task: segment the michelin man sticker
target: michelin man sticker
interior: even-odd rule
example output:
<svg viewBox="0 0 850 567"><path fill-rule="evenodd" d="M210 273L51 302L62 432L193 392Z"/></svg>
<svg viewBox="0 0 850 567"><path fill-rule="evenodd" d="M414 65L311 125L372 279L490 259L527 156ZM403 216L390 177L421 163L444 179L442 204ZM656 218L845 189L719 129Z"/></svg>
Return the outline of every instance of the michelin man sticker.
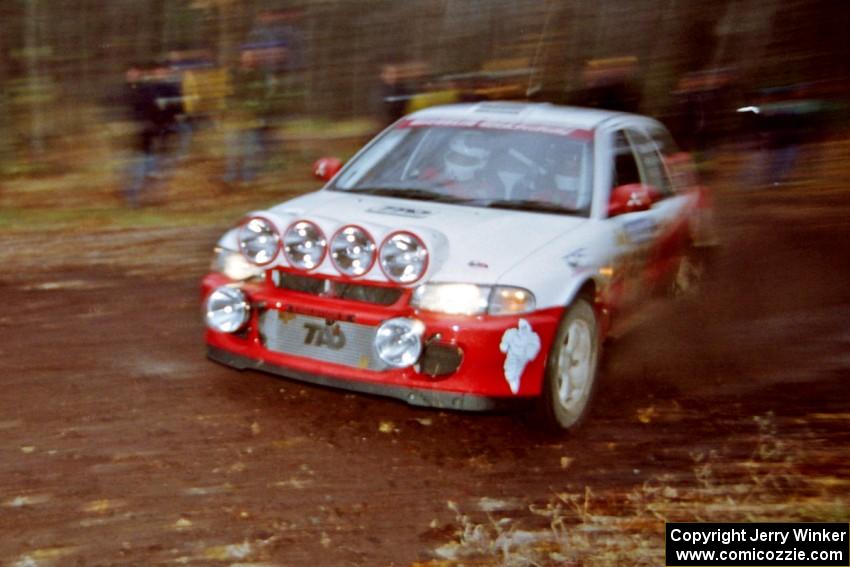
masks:
<svg viewBox="0 0 850 567"><path fill-rule="evenodd" d="M524 319L519 319L518 328L508 329L503 335L500 345L500 350L507 355L504 364L505 377L513 394L517 394L519 390L521 377L524 370L528 363L535 359L541 348L541 343L539 335L533 331L529 323Z"/></svg>

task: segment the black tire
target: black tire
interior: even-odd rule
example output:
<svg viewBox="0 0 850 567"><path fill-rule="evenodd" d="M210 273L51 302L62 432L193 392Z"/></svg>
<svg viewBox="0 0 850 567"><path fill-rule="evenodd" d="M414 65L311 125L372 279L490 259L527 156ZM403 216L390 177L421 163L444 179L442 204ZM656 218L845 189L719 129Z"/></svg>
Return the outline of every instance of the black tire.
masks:
<svg viewBox="0 0 850 567"><path fill-rule="evenodd" d="M592 306L588 300L580 297L573 302L564 314L550 348L544 379L540 412L546 426L553 429L573 429L580 425L587 415L596 385L601 347L596 316ZM584 384L579 388L572 388L576 383L564 385L564 380L583 380ZM563 367L568 361L571 365L569 369L574 369L572 374ZM578 347L581 360L574 358L575 351Z"/></svg>

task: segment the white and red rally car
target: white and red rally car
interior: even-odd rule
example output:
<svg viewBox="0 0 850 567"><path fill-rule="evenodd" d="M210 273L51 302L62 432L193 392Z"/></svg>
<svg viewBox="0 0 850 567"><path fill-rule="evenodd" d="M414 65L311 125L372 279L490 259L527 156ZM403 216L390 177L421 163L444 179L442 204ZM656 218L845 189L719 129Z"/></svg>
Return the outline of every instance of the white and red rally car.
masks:
<svg viewBox="0 0 850 567"><path fill-rule="evenodd" d="M329 182L320 190L251 214L219 240L212 272L202 282L209 358L239 369L258 369L310 382L399 398L411 404L469 410L487 409L506 399L539 397L545 418L564 429L574 425L585 415L593 389L602 342L620 319L642 307L655 291L686 288L697 274L694 251L705 239L710 211L707 191L697 185L689 157L677 151L662 124L642 116L542 104L482 103L429 108L401 119L369 143L344 168L333 158L317 161L316 174Z"/></svg>

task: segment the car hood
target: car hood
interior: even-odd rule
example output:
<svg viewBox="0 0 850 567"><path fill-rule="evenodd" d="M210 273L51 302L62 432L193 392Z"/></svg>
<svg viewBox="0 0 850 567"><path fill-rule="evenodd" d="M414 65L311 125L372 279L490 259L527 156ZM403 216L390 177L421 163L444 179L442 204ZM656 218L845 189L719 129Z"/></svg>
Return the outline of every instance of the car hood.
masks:
<svg viewBox="0 0 850 567"><path fill-rule="evenodd" d="M329 238L343 225L354 224L368 230L379 245L386 236L397 230L410 231L422 238L429 250L430 262L424 280L489 284L502 283L501 278L512 268L545 245L584 224L586 219L562 215L482 208L416 200L352 194L323 190L285 202L265 211L256 211L250 215L264 216L276 223L281 233L295 220L307 219L317 223ZM368 280L387 280L376 265L363 279ZM325 260L316 272L332 275L337 274L330 262Z"/></svg>

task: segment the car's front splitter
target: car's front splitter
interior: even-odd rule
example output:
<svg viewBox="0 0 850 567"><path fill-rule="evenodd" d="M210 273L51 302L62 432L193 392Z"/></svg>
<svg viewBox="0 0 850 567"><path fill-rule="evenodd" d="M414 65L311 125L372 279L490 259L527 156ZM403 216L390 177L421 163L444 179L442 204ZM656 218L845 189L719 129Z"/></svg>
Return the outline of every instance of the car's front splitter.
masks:
<svg viewBox="0 0 850 567"><path fill-rule="evenodd" d="M240 370L258 370L309 383L398 399L412 405L466 411L483 411L503 409L516 404L515 399L495 398L470 394L437 391L429 389L353 381L331 376L301 372L260 360L242 356L208 345L207 356L212 360Z"/></svg>

